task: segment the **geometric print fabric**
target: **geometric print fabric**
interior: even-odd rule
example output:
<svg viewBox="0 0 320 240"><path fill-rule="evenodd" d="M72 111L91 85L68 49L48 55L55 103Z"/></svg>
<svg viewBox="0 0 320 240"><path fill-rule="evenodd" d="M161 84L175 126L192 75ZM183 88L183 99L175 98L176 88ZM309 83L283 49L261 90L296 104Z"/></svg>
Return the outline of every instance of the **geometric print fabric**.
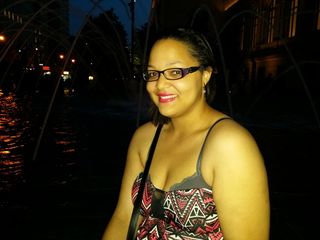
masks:
<svg viewBox="0 0 320 240"><path fill-rule="evenodd" d="M140 214L144 217L138 229L136 239L151 240L163 239L182 240L198 240L202 239L213 240L223 240L223 236L213 198L212 190L207 188L199 188L175 190L165 192L156 188L151 181L150 176L148 176L145 187L141 203ZM132 195L133 203L136 199L141 181L142 174L140 174L136 179L132 188ZM162 198L160 199L158 204L154 204L155 195L159 199L159 192L162 193ZM152 205L157 205L159 209L152 209Z"/></svg>

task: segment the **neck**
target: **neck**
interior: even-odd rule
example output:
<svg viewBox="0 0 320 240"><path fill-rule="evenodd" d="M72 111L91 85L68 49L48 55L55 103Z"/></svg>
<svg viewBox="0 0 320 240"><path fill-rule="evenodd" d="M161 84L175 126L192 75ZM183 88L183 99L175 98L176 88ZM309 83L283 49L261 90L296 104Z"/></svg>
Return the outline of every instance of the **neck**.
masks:
<svg viewBox="0 0 320 240"><path fill-rule="evenodd" d="M168 126L168 129L176 134L181 135L189 134L191 133L202 129L205 128L212 123L213 119L218 115L218 112L210 107L207 103L206 103L199 106L197 107L182 116L172 118L171 121Z"/></svg>

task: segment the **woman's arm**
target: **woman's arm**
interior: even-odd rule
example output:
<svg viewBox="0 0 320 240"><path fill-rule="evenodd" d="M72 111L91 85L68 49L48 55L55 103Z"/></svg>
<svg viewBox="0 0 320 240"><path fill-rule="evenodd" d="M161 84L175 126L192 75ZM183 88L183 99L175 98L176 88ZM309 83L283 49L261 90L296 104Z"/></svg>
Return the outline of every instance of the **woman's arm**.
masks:
<svg viewBox="0 0 320 240"><path fill-rule="evenodd" d="M140 159L145 159L145 154L149 140L151 141L152 136L149 130L154 131L155 128L149 124L147 124L137 129L132 138L128 149L127 158L125 169L123 175L118 201L114 212L109 222L103 235L102 240L125 240L126 238L130 220L133 207L131 196L132 187L135 180L139 173L143 172L144 166L144 161Z"/></svg>
<svg viewBox="0 0 320 240"><path fill-rule="evenodd" d="M214 163L213 167L214 171L213 178L213 192L222 229L225 239L230 240L269 240L269 235L270 213L268 183L266 171L263 158L254 139L248 131L238 124L232 121L225 121L224 124L220 124L214 131L210 140L212 147L210 151Z"/></svg>

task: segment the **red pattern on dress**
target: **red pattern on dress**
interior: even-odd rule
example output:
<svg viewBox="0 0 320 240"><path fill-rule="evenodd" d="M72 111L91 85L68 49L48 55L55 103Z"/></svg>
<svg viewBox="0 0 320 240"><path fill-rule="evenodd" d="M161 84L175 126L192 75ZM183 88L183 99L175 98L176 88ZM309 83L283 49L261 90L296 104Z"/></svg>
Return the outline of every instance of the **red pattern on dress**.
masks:
<svg viewBox="0 0 320 240"><path fill-rule="evenodd" d="M162 219L154 217L151 210L151 205L153 194L157 190L151 181L150 177L148 177L146 182L141 205L140 213L144 218L137 231L137 240L177 239L190 240L199 240L203 239L210 240L223 240L223 235L217 213L213 197L212 190L207 188L197 188L191 189L175 190L164 192L164 199L163 203L164 213L164 218ZM133 203L136 199L141 180L141 175L139 175L133 185L132 192Z"/></svg>

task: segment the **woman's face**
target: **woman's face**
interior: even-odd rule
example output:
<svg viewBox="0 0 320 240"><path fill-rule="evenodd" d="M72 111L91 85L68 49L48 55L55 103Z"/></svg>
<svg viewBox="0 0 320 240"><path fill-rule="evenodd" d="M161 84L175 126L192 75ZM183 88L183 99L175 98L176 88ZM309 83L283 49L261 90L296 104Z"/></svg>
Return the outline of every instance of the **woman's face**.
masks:
<svg viewBox="0 0 320 240"><path fill-rule="evenodd" d="M158 108L160 113L164 116L171 118L182 116L182 115L191 111L200 104L206 103L203 91L205 85L209 79L212 71L198 69L200 70L187 74L183 78L176 80L167 80L162 73L157 81L147 82L146 88L152 100ZM151 51L148 66L148 70L155 70L162 71L169 68L187 68L200 66L199 62L191 55L186 44L182 42L172 39L162 39L155 43Z"/></svg>

